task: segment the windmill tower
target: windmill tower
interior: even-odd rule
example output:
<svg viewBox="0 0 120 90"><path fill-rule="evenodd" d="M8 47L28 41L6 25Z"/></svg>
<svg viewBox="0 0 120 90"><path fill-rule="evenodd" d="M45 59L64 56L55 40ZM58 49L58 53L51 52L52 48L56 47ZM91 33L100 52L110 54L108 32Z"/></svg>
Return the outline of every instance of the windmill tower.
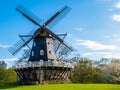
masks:
<svg viewBox="0 0 120 90"><path fill-rule="evenodd" d="M27 9L21 5L20 5L15 9L28 19L36 25L40 27L31 35L32 34L24 35L19 35L21 38L21 40L19 41L11 47L9 49L10 52L14 55L24 47L27 46L30 50L30 55L28 61L23 63L18 63L18 64L13 66L13 67L16 72L18 76L18 83L21 84L30 84L41 83L39 84L46 83L62 83L68 80L72 67L69 63L59 61L60 56L65 55L69 54L68 53L73 51L72 47L67 45L63 40L67 34L56 34L51 31L48 27L52 28L56 24L69 12L71 8L67 6L63 7L62 9L57 12L42 25L40 24L41 20L42 19L40 19ZM31 47L28 45L30 41L33 41L32 47ZM60 38L60 36L63 36L63 39ZM24 39L24 37L27 37L27 39Z"/></svg>

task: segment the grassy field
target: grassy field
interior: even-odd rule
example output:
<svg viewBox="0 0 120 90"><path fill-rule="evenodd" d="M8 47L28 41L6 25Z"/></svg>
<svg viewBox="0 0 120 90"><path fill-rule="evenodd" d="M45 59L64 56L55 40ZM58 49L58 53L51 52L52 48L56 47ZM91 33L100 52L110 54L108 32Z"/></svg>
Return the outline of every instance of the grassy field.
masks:
<svg viewBox="0 0 120 90"><path fill-rule="evenodd" d="M120 90L120 85L110 84L53 84L49 85L39 85L25 86L0 86L0 90Z"/></svg>

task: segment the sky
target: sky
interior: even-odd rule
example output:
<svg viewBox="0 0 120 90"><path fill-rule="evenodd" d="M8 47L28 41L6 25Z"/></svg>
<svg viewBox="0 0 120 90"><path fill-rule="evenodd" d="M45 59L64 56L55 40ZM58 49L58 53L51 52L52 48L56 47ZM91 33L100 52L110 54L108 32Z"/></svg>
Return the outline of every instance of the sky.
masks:
<svg viewBox="0 0 120 90"><path fill-rule="evenodd" d="M65 39L65 41L71 45L75 50L73 53L78 54L82 57L86 57L91 59L98 60L101 58L120 58L120 0L28 0L0 0L0 52L0 58L1 62L3 60L10 66L12 61L17 61L20 56L20 54L13 56L8 50L8 48L18 41L20 39L18 36L19 34L24 35L36 28L36 25L35 25L27 19L24 17L18 12L15 9L20 3L32 12L42 20L42 23L57 11L61 9L63 6L67 5L73 9L68 14L65 18L64 18L56 25L51 30L55 33L67 33L68 35Z"/></svg>

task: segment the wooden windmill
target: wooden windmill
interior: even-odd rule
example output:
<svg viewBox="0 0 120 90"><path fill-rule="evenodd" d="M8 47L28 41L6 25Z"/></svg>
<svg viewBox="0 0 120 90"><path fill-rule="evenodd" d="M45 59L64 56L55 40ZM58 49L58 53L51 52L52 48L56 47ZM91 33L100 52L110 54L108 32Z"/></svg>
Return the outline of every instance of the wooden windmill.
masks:
<svg viewBox="0 0 120 90"><path fill-rule="evenodd" d="M9 49L10 52L14 55L24 47L27 46L30 48L30 55L28 61L21 64L14 65L13 67L15 71L16 71L18 76L18 80L19 84L24 84L47 83L61 83L67 81L69 78L70 72L72 68L70 64L69 63L61 62L58 60L61 55L66 55L70 52L73 51L72 47L65 43L63 39L60 38L60 36L64 36L63 38L68 34L56 34L51 31L48 27L52 28L56 24L71 10L71 8L67 6L63 7L60 11L57 12L42 25L40 24L41 20L42 19L40 19L27 9L21 5L20 5L15 9L28 19L36 25L40 27L31 35L30 34L26 35L18 35L20 36L22 40L19 41L11 47ZM33 43L32 47L28 46L28 45L31 40L33 41ZM27 36L27 40L23 38Z"/></svg>

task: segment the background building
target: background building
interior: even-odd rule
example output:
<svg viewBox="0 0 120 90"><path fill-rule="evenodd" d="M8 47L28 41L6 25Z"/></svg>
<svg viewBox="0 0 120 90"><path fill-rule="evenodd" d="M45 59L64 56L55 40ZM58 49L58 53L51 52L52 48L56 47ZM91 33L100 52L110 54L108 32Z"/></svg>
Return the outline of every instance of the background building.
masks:
<svg viewBox="0 0 120 90"><path fill-rule="evenodd" d="M3 68L7 68L7 63L6 65L5 61L0 61L0 66L5 67Z"/></svg>

